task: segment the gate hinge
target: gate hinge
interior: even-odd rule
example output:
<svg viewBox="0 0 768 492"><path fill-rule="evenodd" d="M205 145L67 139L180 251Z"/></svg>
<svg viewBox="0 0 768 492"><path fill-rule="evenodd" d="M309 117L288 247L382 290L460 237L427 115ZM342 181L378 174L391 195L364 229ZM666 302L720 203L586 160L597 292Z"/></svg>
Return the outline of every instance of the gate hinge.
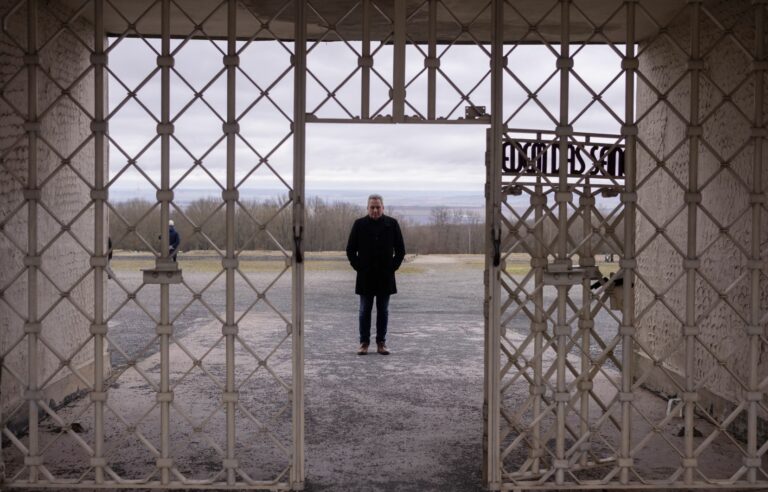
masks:
<svg viewBox="0 0 768 492"><path fill-rule="evenodd" d="M297 263L303 263L303 256L301 246L302 246L303 232L303 226L298 226L298 234L296 231L296 227L294 227L294 253Z"/></svg>
<svg viewBox="0 0 768 492"><path fill-rule="evenodd" d="M501 248L501 232L498 228L494 227L492 230L493 257L493 266L497 268L500 264Z"/></svg>

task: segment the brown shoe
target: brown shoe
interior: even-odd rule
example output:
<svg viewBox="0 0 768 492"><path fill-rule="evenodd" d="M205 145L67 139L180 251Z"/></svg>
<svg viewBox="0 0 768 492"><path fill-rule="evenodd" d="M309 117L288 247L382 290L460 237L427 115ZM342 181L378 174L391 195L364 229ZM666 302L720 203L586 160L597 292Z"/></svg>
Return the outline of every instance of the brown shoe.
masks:
<svg viewBox="0 0 768 492"><path fill-rule="evenodd" d="M357 352L358 355L365 355L368 353L368 349L369 345L368 344L362 343L359 348Z"/></svg>
<svg viewBox="0 0 768 492"><path fill-rule="evenodd" d="M377 342L377 352L382 355L389 355L390 353L386 346L384 342Z"/></svg>

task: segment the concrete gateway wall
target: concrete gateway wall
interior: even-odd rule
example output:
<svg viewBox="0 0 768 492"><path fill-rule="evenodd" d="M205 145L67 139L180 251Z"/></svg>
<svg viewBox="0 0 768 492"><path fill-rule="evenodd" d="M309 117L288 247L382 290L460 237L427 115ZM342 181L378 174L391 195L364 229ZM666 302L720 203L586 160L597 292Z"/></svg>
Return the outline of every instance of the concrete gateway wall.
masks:
<svg viewBox="0 0 768 492"><path fill-rule="evenodd" d="M751 136L755 111L755 77L752 71L752 57L705 15L701 17L701 55L704 61L699 92L699 116L703 131L698 149L698 187L702 195L696 216L696 254L700 261L695 284L695 318L700 332L695 348L694 378L704 399L701 404L721 417L746 398L742 383L749 382L750 342L746 329L751 315L751 270L747 268L753 232L750 196L753 184L754 140ZM686 274L684 268L688 236L688 215L685 197L688 185L691 157L686 120L691 116L691 76L686 73L689 55L680 51L672 40L688 51L691 45L691 20L683 15L668 28L669 39L663 36L641 45L640 71L647 81L638 80L637 115L646 115L639 123L638 174L638 205L642 210L637 219L639 276L635 293L639 318L638 378L651 373L644 385L672 397L681 393L670 379L682 380L685 373L685 348L683 327L686 317ZM725 26L734 26L730 33L754 54L754 7L747 1L704 2L705 8ZM763 209L760 216L760 244L763 263L768 255L768 213ZM768 281L763 274L759 287L760 309L763 320L768 306ZM768 374L768 347L760 343L758 375ZM762 160L762 191L768 190L768 168ZM662 361L661 368L654 367L646 351ZM768 156L763 138L763 157Z"/></svg>
<svg viewBox="0 0 768 492"><path fill-rule="evenodd" d="M36 165L40 192L36 221L37 249L42 261L36 282L38 319L43 317L36 358L38 362L38 385L44 385L45 400L58 402L92 381L94 356L88 317L93 317L93 272L89 272L89 262L94 243L94 213L89 201L94 175L94 150L90 127L94 103L93 74L89 69L90 51L84 43L92 44L94 30L81 19L50 40L72 13L63 9L61 2L39 2L37 93L39 127L36 158L30 163L29 143L24 125L29 108L29 80L24 58L27 41L27 5L8 15L0 42L0 150L2 157L0 164L0 256L2 263L0 270L0 355L4 353L1 394L3 420L20 421L27 417L24 407L15 412L27 386L29 354L23 326L29 318L28 275L23 262L28 250L29 202L25 202L24 189L29 187L28 165ZM0 2L0 13L6 16L15 2L4 0Z"/></svg>

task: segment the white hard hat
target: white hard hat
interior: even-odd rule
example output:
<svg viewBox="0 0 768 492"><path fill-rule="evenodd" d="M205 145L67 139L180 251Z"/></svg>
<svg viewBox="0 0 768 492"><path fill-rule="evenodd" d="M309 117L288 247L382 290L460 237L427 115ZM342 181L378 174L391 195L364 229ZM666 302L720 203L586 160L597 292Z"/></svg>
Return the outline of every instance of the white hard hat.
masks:
<svg viewBox="0 0 768 492"><path fill-rule="evenodd" d="M173 226L175 225L173 220L169 220L169 226Z"/></svg>

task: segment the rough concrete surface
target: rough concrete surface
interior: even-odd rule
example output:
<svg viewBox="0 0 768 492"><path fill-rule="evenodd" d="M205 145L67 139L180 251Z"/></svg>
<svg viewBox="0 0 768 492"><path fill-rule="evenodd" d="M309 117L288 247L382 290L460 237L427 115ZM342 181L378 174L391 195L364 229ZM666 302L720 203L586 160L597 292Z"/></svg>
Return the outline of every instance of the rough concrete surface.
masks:
<svg viewBox="0 0 768 492"><path fill-rule="evenodd" d="M768 346L747 335L747 327L765 319L768 302L768 282L764 275L753 276L749 261L765 262L768 249L768 215L755 203L749 203L749 194L768 189L768 173L754 174L755 165L765 169L765 158L756 158L756 151L768 152L765 141L751 139L749 129L764 118L755 108L759 101L768 101L768 89L763 86L763 94L758 94L754 76L749 70L751 57L732 42L724 42L716 23L700 22L703 69L697 95L701 136L695 146L688 142L690 128L684 118L691 114L692 75L685 72L688 55L674 49L665 37L641 45L639 61L643 78L638 81L637 91L638 143L637 255L636 310L639 337L654 357L660 357L674 347L686 345L682 325L695 325L700 332L690 350L694 352L695 362L688 371L699 389L703 406L714 406L716 416L723 419L744 399L749 390L751 366L757 366L758 375L768 373ZM754 44L753 21L747 1L709 1L708 13L729 27L734 36L747 46ZM667 373L657 371L645 384L666 393L675 391L669 373L681 380L686 374L686 350L673 351L663 363ZM690 19L683 15L668 26L670 38L688 47L692 36ZM687 185L702 194L695 215L695 232L689 239L689 214L685 194ZM689 254L700 264L689 286L684 261L692 245L695 252ZM728 361L728 371L720 367L720 360ZM688 183L695 167L696 184ZM746 434L746 422L736 422ZM664 228L664 235L656 235L659 228ZM760 410L763 423L768 416ZM648 367L648 354L642 354ZM688 301L693 309L685 311Z"/></svg>
<svg viewBox="0 0 768 492"><path fill-rule="evenodd" d="M96 151L91 135L94 78L89 63L90 49L85 43L93 39L91 28L81 19L69 23L66 30L60 31L60 19L69 17L71 12L63 2L46 2L39 12L36 35L42 46L36 54L39 65L29 63L20 47L26 44L26 4L9 15L8 11L15 2L0 0L4 26L0 35L0 82L3 87L0 105L0 148L4 149L0 168L0 219L4 233L0 235L0 281L7 304L0 305L0 353L4 353L24 332L24 322L40 321L47 340L63 353L73 353L70 363L87 371L93 362L93 344L81 351L76 350L90 335L90 326L82 311L92 316L94 283L93 275L83 277L89 268L90 253L84 245L93 247L95 218L89 194L93 182ZM83 382L58 372L60 359L40 343L36 355L40 381L48 381L44 391L47 399L60 400L69 393L83 387ZM26 137L25 116L29 99L29 70L36 68L36 107L39 115L29 118L39 122L34 153L30 152L30 139ZM0 389L0 411L6 412L21 400L9 397L22 394L22 387L15 378L4 377ZM22 374L26 372L28 361L26 352L14 351L3 360L7 368ZM32 288L25 270L26 254L40 257L39 272L34 277L36 282ZM39 201L25 201L25 186L39 189ZM35 244L30 243L28 221L35 221ZM30 287L37 293L31 304L27 298ZM35 169L35 182L29 182L30 166ZM41 43L57 33L55 42ZM65 291L68 300L59 303ZM68 233L61 232L66 224ZM65 87L67 96L61 94Z"/></svg>

